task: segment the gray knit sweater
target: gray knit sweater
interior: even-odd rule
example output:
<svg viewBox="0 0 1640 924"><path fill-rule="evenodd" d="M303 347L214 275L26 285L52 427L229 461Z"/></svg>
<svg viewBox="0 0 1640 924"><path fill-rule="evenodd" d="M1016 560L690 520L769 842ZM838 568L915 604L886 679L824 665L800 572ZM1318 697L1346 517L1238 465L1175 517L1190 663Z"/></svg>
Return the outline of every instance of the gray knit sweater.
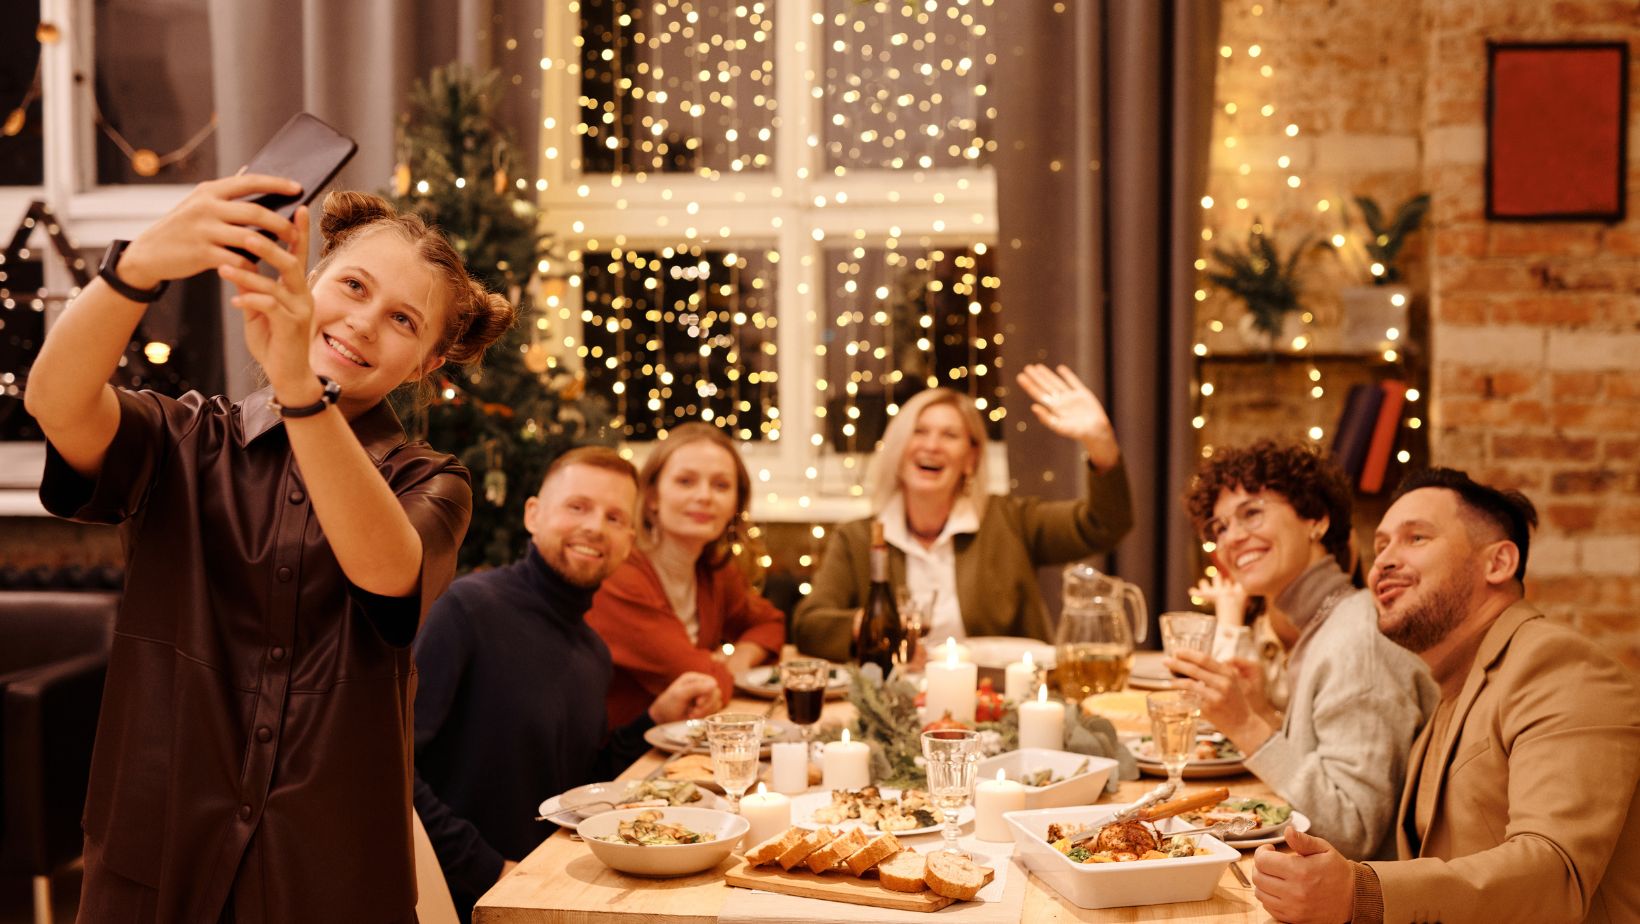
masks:
<svg viewBox="0 0 1640 924"><path fill-rule="evenodd" d="M1391 857L1395 843L1392 833L1411 744L1438 701L1438 690L1422 660L1379 633L1375 608L1368 590L1349 591L1327 612L1319 612L1322 600L1348 583L1330 557L1312 566L1281 595L1282 611L1294 615L1302 631L1289 658L1290 697L1282 728L1246 760L1247 768L1312 821L1311 833L1326 839L1348 858L1360 860Z"/></svg>

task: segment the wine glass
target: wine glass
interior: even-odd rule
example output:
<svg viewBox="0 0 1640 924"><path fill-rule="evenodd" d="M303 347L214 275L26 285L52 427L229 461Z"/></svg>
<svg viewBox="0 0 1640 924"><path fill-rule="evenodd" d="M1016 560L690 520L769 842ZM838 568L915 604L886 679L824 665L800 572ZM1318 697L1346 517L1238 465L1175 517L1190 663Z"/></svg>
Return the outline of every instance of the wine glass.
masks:
<svg viewBox="0 0 1640 924"><path fill-rule="evenodd" d="M756 781L764 720L762 716L748 713L721 713L705 719L715 781L725 790L730 802L730 811L738 814L741 796Z"/></svg>
<svg viewBox="0 0 1640 924"><path fill-rule="evenodd" d="M1194 752L1197 724L1201 709L1201 702L1198 694L1182 691L1165 691L1148 694L1146 698L1148 711L1151 719L1152 735L1160 761L1168 774L1168 781L1174 793L1179 792L1182 785L1182 773Z"/></svg>
<svg viewBox="0 0 1640 924"><path fill-rule="evenodd" d="M787 713L792 722L800 726L805 744L811 744L812 729L820 717L832 667L828 661L820 659L794 659L786 662L780 666L781 681Z"/></svg>
<svg viewBox="0 0 1640 924"><path fill-rule="evenodd" d="M944 815L944 851L963 856L957 845L959 827L957 819L962 808L970 801L979 757L977 731L966 729L942 729L923 733L922 744L927 770L928 785L931 798Z"/></svg>
<svg viewBox="0 0 1640 924"><path fill-rule="evenodd" d="M934 610L938 597L937 589L923 594L914 593L907 585L899 585L896 589L896 601L908 644L903 664L921 664L917 660L918 651L925 647L921 640L929 635L933 629Z"/></svg>
<svg viewBox="0 0 1640 924"><path fill-rule="evenodd" d="M1211 656L1217 629L1217 619L1214 615L1191 611L1163 613L1158 619L1165 653L1169 658L1176 658L1179 651L1193 651L1206 656Z"/></svg>

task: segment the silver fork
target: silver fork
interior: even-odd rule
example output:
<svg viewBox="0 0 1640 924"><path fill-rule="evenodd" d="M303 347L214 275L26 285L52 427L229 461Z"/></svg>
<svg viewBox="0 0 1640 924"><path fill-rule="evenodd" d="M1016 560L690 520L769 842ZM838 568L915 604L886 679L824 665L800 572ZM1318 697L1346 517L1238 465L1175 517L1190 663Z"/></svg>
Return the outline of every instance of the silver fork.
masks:
<svg viewBox="0 0 1640 924"><path fill-rule="evenodd" d="M1237 818L1212 825L1175 832L1164 832L1163 837L1169 839L1184 836L1207 835L1215 836L1228 835L1233 837L1245 834L1262 826L1259 821L1249 818Z"/></svg>

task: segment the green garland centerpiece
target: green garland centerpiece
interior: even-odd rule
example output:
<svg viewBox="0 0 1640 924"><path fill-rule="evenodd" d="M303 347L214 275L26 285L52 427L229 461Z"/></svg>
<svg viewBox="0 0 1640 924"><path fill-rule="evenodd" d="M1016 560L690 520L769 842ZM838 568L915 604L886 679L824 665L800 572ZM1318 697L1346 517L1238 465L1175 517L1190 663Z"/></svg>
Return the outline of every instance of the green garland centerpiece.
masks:
<svg viewBox="0 0 1640 924"><path fill-rule="evenodd" d="M921 734L928 728L919 716L917 687L897 670L885 680L876 664L852 668L847 699L855 707L856 718L847 726L853 739L865 742L871 750L872 778L879 785L903 789L925 787L926 772L922 754ZM1065 750L1117 759L1119 764L1108 785L1113 790L1118 779L1137 779L1137 766L1131 752L1119 743L1114 726L1102 717L1087 715L1073 704L1066 711ZM975 723L983 758L1018 748L1018 705L1007 703L998 720ZM839 739L843 726L830 726L818 736L826 742Z"/></svg>

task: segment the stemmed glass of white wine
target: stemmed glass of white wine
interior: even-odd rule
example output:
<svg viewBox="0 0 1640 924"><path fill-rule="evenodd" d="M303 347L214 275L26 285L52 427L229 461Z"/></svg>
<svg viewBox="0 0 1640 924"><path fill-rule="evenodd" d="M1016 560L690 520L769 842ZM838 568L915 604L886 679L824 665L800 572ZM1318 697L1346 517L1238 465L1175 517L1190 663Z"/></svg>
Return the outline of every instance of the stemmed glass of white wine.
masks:
<svg viewBox="0 0 1640 924"><path fill-rule="evenodd" d="M1183 691L1166 691L1147 694L1146 700L1152 728L1152 734L1159 760L1168 773L1168 780L1175 795L1182 790L1182 773L1194 752L1197 726L1202 702L1197 694Z"/></svg>
<svg viewBox="0 0 1640 924"><path fill-rule="evenodd" d="M764 720L762 716L749 713L722 713L705 719L715 781L724 789L729 799L732 812L739 813L740 798L756 782Z"/></svg>
<svg viewBox="0 0 1640 924"><path fill-rule="evenodd" d="M922 740L930 797L944 815L944 851L962 855L957 846L959 827L957 819L962 808L971 800L979 755L977 731L966 729L940 729L923 733Z"/></svg>

